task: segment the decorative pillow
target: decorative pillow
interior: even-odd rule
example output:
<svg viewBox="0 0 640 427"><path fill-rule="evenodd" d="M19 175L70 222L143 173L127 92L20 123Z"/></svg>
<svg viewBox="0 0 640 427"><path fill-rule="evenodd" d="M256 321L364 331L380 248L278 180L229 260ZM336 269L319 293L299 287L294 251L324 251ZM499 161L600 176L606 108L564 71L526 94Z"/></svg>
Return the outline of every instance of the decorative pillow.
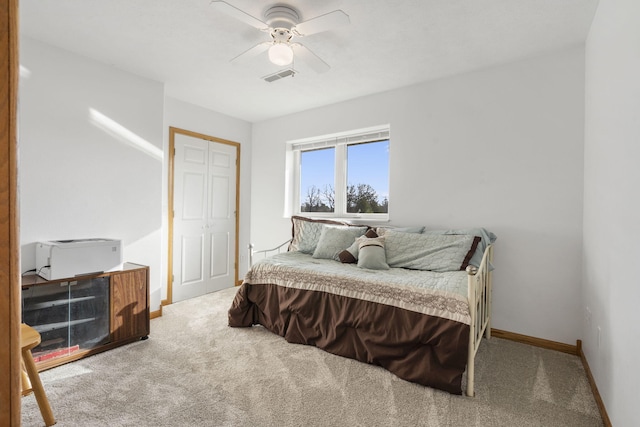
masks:
<svg viewBox="0 0 640 427"><path fill-rule="evenodd" d="M298 216L291 216L292 226L292 240L288 249L290 251L298 251L309 254L313 254L319 240L322 230L326 224L339 225L347 225L346 223L332 220L319 220Z"/></svg>
<svg viewBox="0 0 640 427"><path fill-rule="evenodd" d="M480 239L470 235L446 235L403 233L390 230L385 233L386 260L390 267L399 267L411 269L435 271L440 272L447 271L464 270L474 252Z"/></svg>
<svg viewBox="0 0 640 427"><path fill-rule="evenodd" d="M359 250L359 255L357 265L360 268L376 270L385 270L389 269L388 263L387 265L384 244L384 237L370 238L364 238L362 237L357 239Z"/></svg>
<svg viewBox="0 0 640 427"><path fill-rule="evenodd" d="M479 244L469 260L469 264L478 267L480 266L484 252L488 246L497 240L497 236L484 228L470 228L468 229L460 229L438 230L425 230L423 234L448 235L467 235L480 236L481 238Z"/></svg>
<svg viewBox="0 0 640 427"><path fill-rule="evenodd" d="M339 260L339 254L343 249L357 238L365 234L367 228L366 226L360 227L338 226L326 225L322 230L316 247L313 253L313 258L330 259Z"/></svg>
<svg viewBox="0 0 640 427"><path fill-rule="evenodd" d="M359 248L359 244L358 239L354 239L356 240L346 249L342 251L338 254L338 259L343 263L357 263L358 259ZM369 229L364 235L364 237L369 238L373 238L378 237L377 233L373 229Z"/></svg>
<svg viewBox="0 0 640 427"><path fill-rule="evenodd" d="M420 226L416 227L378 227L375 229L376 233L380 236L382 236L387 232L385 231L392 230L398 232L410 233L414 233L419 234L423 232L425 228L424 226Z"/></svg>

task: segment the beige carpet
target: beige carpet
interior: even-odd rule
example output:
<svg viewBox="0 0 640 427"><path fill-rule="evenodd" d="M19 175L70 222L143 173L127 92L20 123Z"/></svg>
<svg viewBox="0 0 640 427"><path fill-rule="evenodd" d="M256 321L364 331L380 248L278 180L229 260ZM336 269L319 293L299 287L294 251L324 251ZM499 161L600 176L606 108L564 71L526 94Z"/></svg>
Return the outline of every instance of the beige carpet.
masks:
<svg viewBox="0 0 640 427"><path fill-rule="evenodd" d="M260 327L240 329L227 327L227 312L236 290L229 289L165 307L162 317L151 321L151 335L148 339L43 372L41 376L59 426L405 426L598 426L602 423L579 358L569 355L494 338L481 344L476 367L476 398L457 396L400 380L383 369L329 354L313 347L292 344ZM44 425L32 394L22 399L23 427Z"/></svg>

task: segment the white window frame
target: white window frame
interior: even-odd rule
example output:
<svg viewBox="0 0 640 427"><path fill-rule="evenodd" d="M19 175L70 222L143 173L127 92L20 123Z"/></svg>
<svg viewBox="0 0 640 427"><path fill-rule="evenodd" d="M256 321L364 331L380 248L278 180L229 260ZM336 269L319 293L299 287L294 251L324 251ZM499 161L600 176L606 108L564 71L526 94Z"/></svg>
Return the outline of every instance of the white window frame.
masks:
<svg viewBox="0 0 640 427"><path fill-rule="evenodd" d="M285 216L295 215L318 218L327 218L364 219L376 221L388 221L390 213L346 213L346 191L337 191L347 188L347 146L354 144L390 140L390 125L384 125L353 131L291 141L287 143L286 173ZM300 185L300 172L301 152L320 148L335 148L335 170L334 185L336 190L335 197L335 212L301 212Z"/></svg>

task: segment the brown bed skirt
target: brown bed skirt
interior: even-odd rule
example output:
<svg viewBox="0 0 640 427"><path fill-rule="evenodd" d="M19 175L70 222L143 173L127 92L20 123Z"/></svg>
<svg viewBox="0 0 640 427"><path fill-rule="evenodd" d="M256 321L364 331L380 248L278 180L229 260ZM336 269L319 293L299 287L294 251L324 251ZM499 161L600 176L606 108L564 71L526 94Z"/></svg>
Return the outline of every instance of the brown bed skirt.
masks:
<svg viewBox="0 0 640 427"><path fill-rule="evenodd" d="M385 368L402 379L443 390L455 394L462 394L461 383L467 360L469 336L469 326L463 323L419 313L388 305L323 292L291 288L270 284L250 284L245 282L238 290L229 312L229 325L233 327L248 327L258 324L285 338L288 342L315 346L328 352Z"/></svg>

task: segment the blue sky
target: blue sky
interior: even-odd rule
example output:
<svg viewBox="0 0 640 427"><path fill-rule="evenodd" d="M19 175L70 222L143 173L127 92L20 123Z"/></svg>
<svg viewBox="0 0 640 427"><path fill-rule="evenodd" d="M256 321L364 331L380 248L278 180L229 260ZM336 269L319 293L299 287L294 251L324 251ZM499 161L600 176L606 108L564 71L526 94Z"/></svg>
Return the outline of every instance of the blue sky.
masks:
<svg viewBox="0 0 640 427"><path fill-rule="evenodd" d="M358 144L348 146L348 169L347 174L348 184L355 184L363 183L368 184L375 188L380 200L388 196L388 188L389 178L388 173L389 157L389 140L374 143ZM301 163L301 201L303 201L307 193L307 189L313 185L323 190L326 185L334 186L334 176L335 172L334 165L335 149L331 148L304 152L302 152Z"/></svg>

